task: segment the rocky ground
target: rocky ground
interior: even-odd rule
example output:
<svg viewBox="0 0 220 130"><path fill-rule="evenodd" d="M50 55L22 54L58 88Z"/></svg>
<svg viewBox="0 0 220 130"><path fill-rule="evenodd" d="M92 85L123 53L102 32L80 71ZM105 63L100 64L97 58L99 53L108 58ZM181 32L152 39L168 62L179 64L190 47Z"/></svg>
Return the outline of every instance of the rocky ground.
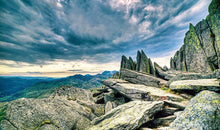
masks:
<svg viewBox="0 0 220 130"><path fill-rule="evenodd" d="M137 53L137 61L133 61L133 59L122 56L121 67L120 72L113 75L113 78L102 81L104 86L100 88L87 90L71 87L73 86L63 86L57 89L49 98L41 99L29 99L23 98L7 103L7 109L0 109L6 113L1 115L1 119L3 117L0 128L3 130L28 130L32 129L47 130L107 130L128 130L132 129L143 130L192 130L220 130L220 69L219 65L220 43L220 20L219 16L220 12L220 2L217 0L212 0L209 9L209 14L207 18L194 27L191 24L189 30L186 34L183 47L175 55L171 60L171 68L161 67L156 63L152 64L151 60L147 57L143 51Z"/></svg>

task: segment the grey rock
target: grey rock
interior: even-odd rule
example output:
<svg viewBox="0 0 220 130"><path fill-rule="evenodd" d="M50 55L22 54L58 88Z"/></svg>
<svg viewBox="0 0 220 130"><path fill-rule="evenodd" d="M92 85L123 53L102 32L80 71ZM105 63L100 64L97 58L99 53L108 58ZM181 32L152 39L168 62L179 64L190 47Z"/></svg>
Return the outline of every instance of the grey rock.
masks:
<svg viewBox="0 0 220 130"><path fill-rule="evenodd" d="M162 110L163 104L163 102L161 101L153 101L155 102L147 101L131 101L131 102L124 104L115 108L109 112L107 114L93 120L92 123L95 126L90 127L89 130L101 130L110 129L114 130L131 129L136 129L140 127L143 124L149 121L150 121L150 117L151 117L157 112L161 110Z"/></svg>
<svg viewBox="0 0 220 130"><path fill-rule="evenodd" d="M141 84L149 86L160 87L162 85L167 83L167 81L156 77L152 75L146 74L148 73L143 73L130 70L126 69L121 69L121 71L120 71L122 79L123 79L132 83Z"/></svg>
<svg viewBox="0 0 220 130"><path fill-rule="evenodd" d="M86 108L85 108L74 101L55 99L27 99L21 98L10 103L7 109L6 115L5 117L8 122L10 122L10 124L5 124L5 120L1 124L1 129L4 130L8 130L8 128L12 127L12 126L20 130L27 129L41 129L41 127L46 127L43 125L50 124L50 127L56 128L59 129L65 129L70 130L74 127L77 129L84 129L89 126L92 119L90 115L92 115L92 111L86 111Z"/></svg>
<svg viewBox="0 0 220 130"><path fill-rule="evenodd" d="M107 114L107 112L108 112L114 108L118 106L113 102L108 101L105 105L105 114Z"/></svg>
<svg viewBox="0 0 220 130"><path fill-rule="evenodd" d="M170 74L166 72L169 70L164 71L164 69L163 69L156 63L154 63L155 71L156 76L165 80L169 80L177 75L174 74Z"/></svg>
<svg viewBox="0 0 220 130"><path fill-rule="evenodd" d="M199 79L197 80L185 80L175 81L170 84L170 89L173 90L192 90L194 91L199 92L203 90L209 90L216 91L220 91L220 80L216 79Z"/></svg>
<svg viewBox="0 0 220 130"><path fill-rule="evenodd" d="M184 110L187 105L187 103L183 102L185 103L181 102L183 103L179 102L176 102L165 100L164 101L165 106L170 106L171 107L178 108L180 110Z"/></svg>
<svg viewBox="0 0 220 130"><path fill-rule="evenodd" d="M199 94L190 100L189 104L179 116L171 123L170 128L173 129L179 129L183 130L194 129L216 130L220 129L220 125L219 127L220 121L220 111L219 107L220 99L220 94L210 91L205 90L205 91L200 92Z"/></svg>
<svg viewBox="0 0 220 130"><path fill-rule="evenodd" d="M133 84L122 80L112 79L109 79L102 81L103 84L116 91L120 93L126 97L132 100L142 100L151 101L166 100L179 101L183 100L183 98L177 95L169 93L165 91L158 88L142 85L137 84Z"/></svg>
<svg viewBox="0 0 220 130"><path fill-rule="evenodd" d="M171 115L171 116L164 117L155 119L153 122L154 125L157 126L169 126L171 122L173 122L176 118L176 116L175 115Z"/></svg>
<svg viewBox="0 0 220 130"><path fill-rule="evenodd" d="M219 0L212 0L211 4L209 6L209 14L206 18L206 19L198 23L195 27L191 24L190 25L189 30L186 34L185 38L184 39L184 45L179 49L181 50L177 51L173 58L170 59L170 63L171 69L184 71L195 72L203 73L212 72L212 71L220 68L220 20L219 22L220 7Z"/></svg>

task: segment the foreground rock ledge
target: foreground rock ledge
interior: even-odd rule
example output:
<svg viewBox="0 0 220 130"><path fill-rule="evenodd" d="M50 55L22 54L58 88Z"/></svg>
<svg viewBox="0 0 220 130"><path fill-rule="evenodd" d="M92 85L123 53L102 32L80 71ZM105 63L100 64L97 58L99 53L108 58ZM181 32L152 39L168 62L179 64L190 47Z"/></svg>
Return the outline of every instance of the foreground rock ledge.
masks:
<svg viewBox="0 0 220 130"><path fill-rule="evenodd" d="M163 108L163 104L165 104L161 101L131 101L131 102L124 104L108 112L107 114L93 120L91 124L95 125L88 129L91 130L103 130L110 129L114 130L125 129L136 129L140 127L143 124L151 120L149 119L157 112L162 110Z"/></svg>
<svg viewBox="0 0 220 130"><path fill-rule="evenodd" d="M123 80L119 79L109 79L102 81L103 84L116 91L117 91L127 97L131 99L132 100L138 100L151 101L166 100L179 101L183 100L183 98L177 95L169 93L165 91L160 89L160 88L153 87L137 84L133 84Z"/></svg>
<svg viewBox="0 0 220 130"><path fill-rule="evenodd" d="M203 91L198 94L198 95L191 99L189 104L185 109L176 119L172 124L171 122L170 128L167 128L167 130L172 130L170 129L179 130L187 130L191 129L202 130L219 130L220 128L220 94L214 92L208 91Z"/></svg>
<svg viewBox="0 0 220 130"><path fill-rule="evenodd" d="M170 89L175 90L189 90L200 91L205 90L220 91L220 80L218 79L201 79L197 80L187 80L175 81L170 84Z"/></svg>

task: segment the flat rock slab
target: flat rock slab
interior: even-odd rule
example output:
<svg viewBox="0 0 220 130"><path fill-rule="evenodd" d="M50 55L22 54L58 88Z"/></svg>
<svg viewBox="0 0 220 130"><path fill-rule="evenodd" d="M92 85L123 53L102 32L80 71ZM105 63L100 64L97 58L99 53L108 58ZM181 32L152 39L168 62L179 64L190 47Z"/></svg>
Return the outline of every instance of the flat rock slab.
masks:
<svg viewBox="0 0 220 130"><path fill-rule="evenodd" d="M92 121L92 124L95 126L90 127L89 130L110 130L108 129L115 130L123 129L125 130L132 129L136 129L140 127L143 124L149 121L150 121L150 117L151 117L157 112L162 110L163 108L163 102L161 101L131 101L131 102L121 105L113 109L107 113L107 114L100 117L96 118Z"/></svg>
<svg viewBox="0 0 220 130"><path fill-rule="evenodd" d="M120 71L122 79L123 79L132 83L147 85L147 86L160 87L160 85L163 85L167 83L167 81L160 78L158 78L154 76L143 72L139 72L126 69L121 69L121 71Z"/></svg>
<svg viewBox="0 0 220 130"><path fill-rule="evenodd" d="M185 80L175 81L170 84L170 89L173 90L189 90L200 91L205 90L220 91L220 80L218 79L201 79L197 80Z"/></svg>
<svg viewBox="0 0 220 130"><path fill-rule="evenodd" d="M183 98L177 95L169 93L159 88L152 87L138 84L133 84L123 80L117 79L109 79L102 81L102 83L112 89L117 91L123 95L131 99L132 100L136 100L153 101L166 100L179 101L183 100Z"/></svg>

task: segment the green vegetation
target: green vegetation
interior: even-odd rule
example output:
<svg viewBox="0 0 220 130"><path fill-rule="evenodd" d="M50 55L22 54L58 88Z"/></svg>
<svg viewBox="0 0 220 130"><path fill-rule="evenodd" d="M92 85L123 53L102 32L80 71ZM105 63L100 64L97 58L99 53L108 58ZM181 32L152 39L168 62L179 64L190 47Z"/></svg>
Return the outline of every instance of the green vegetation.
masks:
<svg viewBox="0 0 220 130"><path fill-rule="evenodd" d="M0 122L4 119L6 112L7 108L7 104L9 103L5 102L2 102L4 103L0 103Z"/></svg>

